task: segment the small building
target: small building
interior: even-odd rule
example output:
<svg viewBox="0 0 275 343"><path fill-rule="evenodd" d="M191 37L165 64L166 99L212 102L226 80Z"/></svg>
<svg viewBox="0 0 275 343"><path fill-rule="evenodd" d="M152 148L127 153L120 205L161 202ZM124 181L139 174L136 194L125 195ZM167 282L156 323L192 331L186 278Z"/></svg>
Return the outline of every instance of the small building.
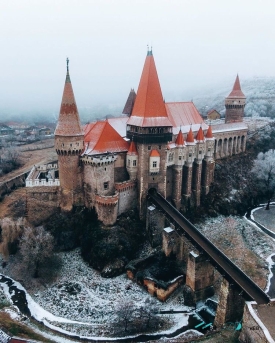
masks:
<svg viewBox="0 0 275 343"><path fill-rule="evenodd" d="M211 110L207 113L207 119L209 120L213 120L220 119L221 117L220 113L217 110L213 109Z"/></svg>

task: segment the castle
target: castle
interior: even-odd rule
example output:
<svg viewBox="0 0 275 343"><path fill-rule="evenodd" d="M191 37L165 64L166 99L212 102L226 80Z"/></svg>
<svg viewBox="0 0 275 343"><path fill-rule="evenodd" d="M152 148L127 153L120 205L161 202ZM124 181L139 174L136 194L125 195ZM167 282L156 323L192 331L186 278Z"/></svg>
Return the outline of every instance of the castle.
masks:
<svg viewBox="0 0 275 343"><path fill-rule="evenodd" d="M82 128L69 74L68 59L66 77L59 117L55 133L55 147L58 157L59 180L50 180L60 186L61 198L60 205L63 210L70 210L75 205L83 205L89 208L95 208L99 218L106 226L114 224L118 215L130 209L137 208L142 219L146 216L146 195L150 188L155 188L178 209L185 208L190 205L199 206L201 197L206 195L213 180L215 160L245 151L246 145L247 127L243 122L245 99L240 86L238 75L232 91L225 100L226 114L224 124L209 126L203 120L193 102L164 102L152 51L148 51L146 57L137 92L131 90L121 117L112 118L87 124ZM36 186L31 181L29 177L29 186Z"/></svg>

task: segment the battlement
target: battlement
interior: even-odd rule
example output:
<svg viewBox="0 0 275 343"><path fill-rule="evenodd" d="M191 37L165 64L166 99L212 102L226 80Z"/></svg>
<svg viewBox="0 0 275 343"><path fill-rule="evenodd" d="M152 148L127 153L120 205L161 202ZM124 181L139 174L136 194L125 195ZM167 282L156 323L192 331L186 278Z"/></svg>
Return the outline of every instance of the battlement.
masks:
<svg viewBox="0 0 275 343"><path fill-rule="evenodd" d="M121 192L122 192L132 189L136 187L137 183L135 180L129 180L127 181L121 182L119 183L115 183L115 187L116 191L120 193Z"/></svg>
<svg viewBox="0 0 275 343"><path fill-rule="evenodd" d="M95 200L96 204L104 206L116 206L118 202L119 198L119 194L117 192L113 195L109 196L103 196L97 195L95 196Z"/></svg>
<svg viewBox="0 0 275 343"><path fill-rule="evenodd" d="M93 156L85 155L81 157L81 161L85 164L89 164L95 166L99 166L108 165L115 162L117 158L115 155L111 155L109 154L107 155L103 155Z"/></svg>

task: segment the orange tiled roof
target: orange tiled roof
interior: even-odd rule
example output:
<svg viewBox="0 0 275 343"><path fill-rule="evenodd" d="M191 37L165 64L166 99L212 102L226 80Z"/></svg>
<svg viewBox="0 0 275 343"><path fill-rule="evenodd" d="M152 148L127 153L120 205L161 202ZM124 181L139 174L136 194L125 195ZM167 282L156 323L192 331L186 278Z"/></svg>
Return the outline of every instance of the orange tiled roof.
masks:
<svg viewBox="0 0 275 343"><path fill-rule="evenodd" d="M198 141L204 141L204 136L203 131L201 126L197 134L196 139Z"/></svg>
<svg viewBox="0 0 275 343"><path fill-rule="evenodd" d="M180 146L184 145L184 139L181 129L180 130L176 139L175 144Z"/></svg>
<svg viewBox="0 0 275 343"><path fill-rule="evenodd" d="M130 117L127 124L131 125L144 127L165 126L172 126L167 116L165 105L162 94L157 72L152 51L148 51L145 62L140 81L134 106Z"/></svg>
<svg viewBox="0 0 275 343"><path fill-rule="evenodd" d="M160 155L158 151L154 149L153 149L150 154L150 157L160 157Z"/></svg>
<svg viewBox="0 0 275 343"><path fill-rule="evenodd" d="M82 130L79 116L76 103L74 96L73 90L68 70L67 72L65 83L62 100L61 105L59 117L57 125L55 132L55 135L68 136L80 136L84 134Z"/></svg>
<svg viewBox="0 0 275 343"><path fill-rule="evenodd" d="M194 138L192 128L190 127L189 133L188 133L186 141L188 143L194 143Z"/></svg>
<svg viewBox="0 0 275 343"><path fill-rule="evenodd" d="M135 155L139 154L137 152L137 151L135 143L132 141L131 140L130 146L128 152L128 154Z"/></svg>
<svg viewBox="0 0 275 343"><path fill-rule="evenodd" d="M129 142L125 141L118 133L109 123L108 121L99 121L95 123L87 124L84 128L85 135L84 140L86 147L83 155L91 155L100 154L104 153L109 152L113 153L118 152L128 151L129 147Z"/></svg>
<svg viewBox="0 0 275 343"><path fill-rule="evenodd" d="M228 97L229 98L245 98L245 96L242 91L241 88L239 78L239 76L237 75L233 88L231 92Z"/></svg>
<svg viewBox="0 0 275 343"><path fill-rule="evenodd" d="M205 137L209 139L214 137L213 136L211 125L208 127L208 129Z"/></svg>

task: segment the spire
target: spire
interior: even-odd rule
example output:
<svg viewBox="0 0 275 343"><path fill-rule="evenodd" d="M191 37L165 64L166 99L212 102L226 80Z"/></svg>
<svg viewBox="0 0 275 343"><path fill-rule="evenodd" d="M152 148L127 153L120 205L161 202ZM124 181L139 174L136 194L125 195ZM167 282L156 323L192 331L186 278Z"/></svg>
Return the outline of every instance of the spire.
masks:
<svg viewBox="0 0 275 343"><path fill-rule="evenodd" d="M132 112L136 97L136 93L135 93L134 89L131 89L131 90L128 97L122 113L125 114L127 114L129 117L132 113Z"/></svg>
<svg viewBox="0 0 275 343"><path fill-rule="evenodd" d="M131 140L130 146L128 152L129 155L138 155L135 143L132 141Z"/></svg>
<svg viewBox="0 0 275 343"><path fill-rule="evenodd" d="M238 73L232 90L228 97L229 98L245 98L245 96L242 91L241 88Z"/></svg>
<svg viewBox="0 0 275 343"><path fill-rule="evenodd" d="M205 137L208 139L212 139L213 137L212 128L210 124L209 126Z"/></svg>
<svg viewBox="0 0 275 343"><path fill-rule="evenodd" d="M184 139L181 129L180 130L176 139L175 144L179 146L183 146L184 144Z"/></svg>
<svg viewBox="0 0 275 343"><path fill-rule="evenodd" d="M62 100L61 104L59 117L57 125L55 132L55 135L68 136L82 136L83 134L82 130L79 116L75 99L69 73L69 60L67 57L67 71L64 88Z"/></svg>
<svg viewBox="0 0 275 343"><path fill-rule="evenodd" d="M191 126L189 132L187 135L187 137L186 142L189 143L194 143L194 138Z"/></svg>
<svg viewBox="0 0 275 343"><path fill-rule="evenodd" d="M204 141L204 136L203 131L201 126L200 129L198 131L196 138L197 141Z"/></svg>
<svg viewBox="0 0 275 343"><path fill-rule="evenodd" d="M129 119L128 124L132 125L145 127L168 126L172 126L172 125L168 118L162 94L157 72L153 55L152 50L148 50L137 93L131 117Z"/></svg>

